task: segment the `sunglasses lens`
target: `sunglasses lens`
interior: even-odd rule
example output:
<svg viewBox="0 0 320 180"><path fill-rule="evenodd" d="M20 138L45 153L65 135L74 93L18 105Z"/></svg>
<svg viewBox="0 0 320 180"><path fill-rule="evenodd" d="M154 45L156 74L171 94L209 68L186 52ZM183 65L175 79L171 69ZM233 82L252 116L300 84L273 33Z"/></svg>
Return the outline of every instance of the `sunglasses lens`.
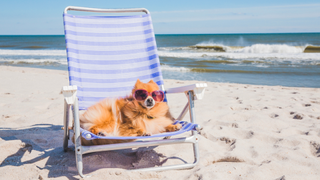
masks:
<svg viewBox="0 0 320 180"><path fill-rule="evenodd" d="M161 91L153 91L152 94L153 99L158 102L159 102L163 101L164 97L164 93Z"/></svg>
<svg viewBox="0 0 320 180"><path fill-rule="evenodd" d="M136 90L134 96L135 94L135 99L140 101L145 100L148 96L148 92L144 90Z"/></svg>

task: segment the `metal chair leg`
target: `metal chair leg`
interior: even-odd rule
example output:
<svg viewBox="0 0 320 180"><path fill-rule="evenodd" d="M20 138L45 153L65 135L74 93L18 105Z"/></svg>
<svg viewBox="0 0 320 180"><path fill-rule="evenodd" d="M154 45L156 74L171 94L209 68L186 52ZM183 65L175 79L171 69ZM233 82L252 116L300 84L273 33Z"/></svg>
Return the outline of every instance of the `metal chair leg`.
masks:
<svg viewBox="0 0 320 180"><path fill-rule="evenodd" d="M188 99L189 103L189 107L190 119L192 123L196 123L196 121L194 109L194 95L193 91L189 91L188 93L189 97ZM199 155L198 140L198 136L199 132L191 131L192 135L196 136L196 142L193 143L194 159L195 159L194 164L197 164L199 159Z"/></svg>
<svg viewBox="0 0 320 180"><path fill-rule="evenodd" d="M79 141L79 138L80 140L81 142L81 137L75 137L75 150L76 164L78 172L79 175L83 178L87 177L89 176L85 176L83 173L83 160L82 156L81 145L78 145L80 144L76 142Z"/></svg>
<svg viewBox="0 0 320 180"><path fill-rule="evenodd" d="M64 132L63 147L64 151L67 152L68 148L69 132L69 116L70 104L69 106L65 100L64 103Z"/></svg>
<svg viewBox="0 0 320 180"><path fill-rule="evenodd" d="M76 99L73 107L74 123L74 131L75 149L76 163L79 175L83 178L88 177L90 176L85 176L83 173L83 161L82 154L83 156L81 142L80 128L79 111L78 103L78 99Z"/></svg>

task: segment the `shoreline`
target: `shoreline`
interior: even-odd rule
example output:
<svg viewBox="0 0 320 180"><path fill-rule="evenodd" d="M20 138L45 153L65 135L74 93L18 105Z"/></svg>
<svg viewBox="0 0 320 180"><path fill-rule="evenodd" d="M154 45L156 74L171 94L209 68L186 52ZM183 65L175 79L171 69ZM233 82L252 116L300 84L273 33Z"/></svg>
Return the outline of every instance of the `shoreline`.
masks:
<svg viewBox="0 0 320 180"><path fill-rule="evenodd" d="M225 82L217 82L211 81L193 80L184 80L178 79L164 78L164 80L171 80L180 81L184 81L189 82L187 81L194 82L200 82L213 83L230 84L240 85L257 86L265 86L272 87L272 86L276 87L293 88L305 88L320 89L320 87L312 87L294 86L274 85L265 85L253 84L243 83ZM31 67L26 66L12 65L0 65L0 68L3 67L23 68L34 69L46 70L53 71L60 71L61 73L66 72L64 73L68 73L68 70L63 70L59 69L51 68L48 66L43 67L39 66L40 67L34 66L29 66ZM205 72L194 72L191 70L183 73L190 73L188 72L195 73L207 73ZM169 71L169 73L172 71L168 70L162 70L165 71ZM223 74L223 72L221 69L222 72ZM217 74L220 74L221 72L220 73ZM68 77L68 74L67 75Z"/></svg>
<svg viewBox="0 0 320 180"><path fill-rule="evenodd" d="M179 145L142 148L130 150L93 153L84 156L84 172L92 175L91 179L117 179L121 180L130 179L230 179L276 179L280 178L293 179L319 179L320 173L320 88L291 87L207 82L208 86L203 99L195 102L195 112L197 123L201 125L203 129L199 138L200 162L195 168L188 170L174 170L159 172L136 172L124 171L127 169L175 164L193 161L191 145ZM6 66L0 66L0 124L0 174L3 179L36 179L43 178L70 179L79 178L76 171L73 144L69 142L69 151L64 153L62 148L63 130L61 130L63 113L63 97L60 93L62 86L68 85L68 72L61 70L50 70L37 68ZM184 94L168 94L169 106L174 117L178 116L187 101ZM166 88L188 85L200 81L189 81L164 79ZM188 113L183 120L189 120Z"/></svg>

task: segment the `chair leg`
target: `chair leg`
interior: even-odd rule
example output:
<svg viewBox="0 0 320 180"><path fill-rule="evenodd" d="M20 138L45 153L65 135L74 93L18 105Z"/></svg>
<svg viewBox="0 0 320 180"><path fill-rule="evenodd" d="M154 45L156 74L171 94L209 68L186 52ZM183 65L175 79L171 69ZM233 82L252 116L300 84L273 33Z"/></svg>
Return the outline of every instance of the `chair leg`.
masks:
<svg viewBox="0 0 320 180"><path fill-rule="evenodd" d="M189 103L188 101L183 110L177 119L178 120L182 121L182 120L186 114L189 108Z"/></svg>
<svg viewBox="0 0 320 180"><path fill-rule="evenodd" d="M190 119L192 123L196 123L196 121L194 109L194 95L193 91L189 91L188 93L189 97L188 99L189 103L189 109ZM198 164L197 163L199 159L199 155L198 140L198 132L192 131L192 135L196 137L196 142L193 143L194 159L195 159L194 164Z"/></svg>
<svg viewBox="0 0 320 180"><path fill-rule="evenodd" d="M198 163L199 159L199 153L198 142L197 140L194 144L193 142L193 146L194 158L194 163L192 163L196 165ZM198 138L196 134L196 140Z"/></svg>
<svg viewBox="0 0 320 180"><path fill-rule="evenodd" d="M82 178L86 177L83 173L83 162L81 148L81 144L80 146L78 142L77 144L78 139L82 138L80 137L75 137L76 141L75 139L76 144L75 142L75 148L76 164L78 172L78 173Z"/></svg>
<svg viewBox="0 0 320 180"><path fill-rule="evenodd" d="M76 163L79 175L83 178L88 177L90 176L85 176L83 173L83 162L81 141L80 128L79 111L78 103L78 99L76 99L73 107L74 125L74 133L75 149Z"/></svg>
<svg viewBox="0 0 320 180"><path fill-rule="evenodd" d="M80 129L76 130L78 129L74 128L74 132L75 132L74 136L75 140L75 150L76 164L78 172L79 175L83 178L88 177L83 174L83 159L82 154L83 156L82 152L81 141ZM77 126L76 124L78 123L75 123L75 126ZM77 132L78 130L78 134Z"/></svg>
<svg viewBox="0 0 320 180"><path fill-rule="evenodd" d="M64 102L64 135L63 144L63 148L65 152L68 150L68 146L69 134L69 116L70 104L69 106L65 100Z"/></svg>

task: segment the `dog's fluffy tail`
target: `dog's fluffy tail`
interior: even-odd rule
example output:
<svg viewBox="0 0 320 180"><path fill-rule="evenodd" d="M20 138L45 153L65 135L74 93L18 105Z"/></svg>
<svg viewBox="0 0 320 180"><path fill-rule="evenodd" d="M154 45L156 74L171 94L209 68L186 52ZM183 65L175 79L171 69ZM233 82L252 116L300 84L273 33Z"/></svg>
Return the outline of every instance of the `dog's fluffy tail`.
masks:
<svg viewBox="0 0 320 180"><path fill-rule="evenodd" d="M119 134L119 129L120 125L122 122L122 118L120 109L118 102L117 104L118 100L119 99L113 99L111 100L112 106L112 113L115 120L115 123L113 133L114 136L118 136Z"/></svg>
<svg viewBox="0 0 320 180"><path fill-rule="evenodd" d="M109 135L118 135L118 129L122 121L120 109L118 102L117 104L118 99L112 99L108 98L110 99L105 99L88 108L86 112L80 113L80 123L82 128L90 131L93 126L103 128L104 124L107 122L109 127L113 126L112 130L107 133Z"/></svg>

